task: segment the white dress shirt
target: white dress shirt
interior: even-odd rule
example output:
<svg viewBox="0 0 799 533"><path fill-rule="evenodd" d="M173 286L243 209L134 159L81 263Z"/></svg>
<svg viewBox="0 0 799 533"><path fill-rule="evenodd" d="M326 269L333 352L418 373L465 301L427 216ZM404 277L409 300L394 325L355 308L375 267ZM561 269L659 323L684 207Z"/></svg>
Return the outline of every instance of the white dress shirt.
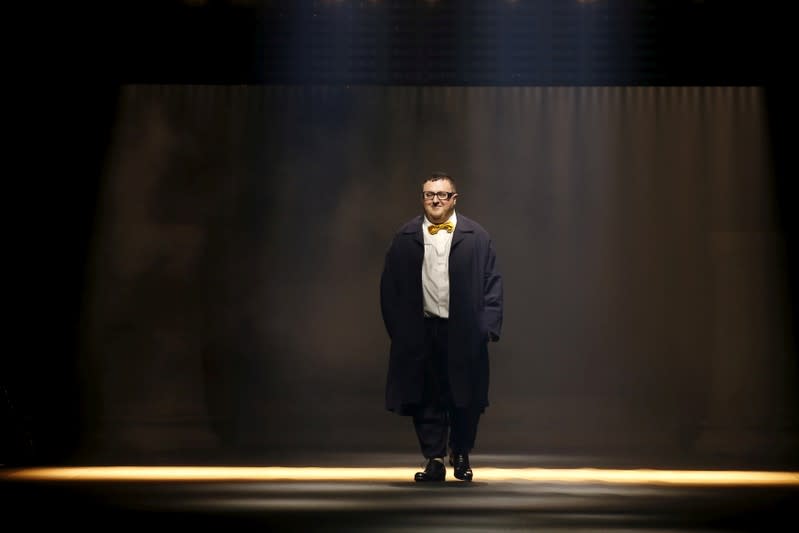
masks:
<svg viewBox="0 0 799 533"><path fill-rule="evenodd" d="M445 230L438 231L435 235L431 235L427 228L432 224L425 215L423 222L424 250L424 259L422 269L423 304L425 316L435 316L443 318L449 318L449 254L454 232L450 233ZM458 222L455 212L448 220L454 225Z"/></svg>

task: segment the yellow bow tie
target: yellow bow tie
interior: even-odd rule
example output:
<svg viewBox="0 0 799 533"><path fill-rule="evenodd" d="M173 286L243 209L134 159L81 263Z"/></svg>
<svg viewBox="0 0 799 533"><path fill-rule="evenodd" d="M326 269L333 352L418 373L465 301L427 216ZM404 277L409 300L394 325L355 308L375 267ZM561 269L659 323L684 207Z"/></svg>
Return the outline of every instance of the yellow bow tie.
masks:
<svg viewBox="0 0 799 533"><path fill-rule="evenodd" d="M439 230L444 229L449 233L452 233L455 227L453 223L449 221L441 224L432 224L428 226L429 233L433 235L437 234Z"/></svg>

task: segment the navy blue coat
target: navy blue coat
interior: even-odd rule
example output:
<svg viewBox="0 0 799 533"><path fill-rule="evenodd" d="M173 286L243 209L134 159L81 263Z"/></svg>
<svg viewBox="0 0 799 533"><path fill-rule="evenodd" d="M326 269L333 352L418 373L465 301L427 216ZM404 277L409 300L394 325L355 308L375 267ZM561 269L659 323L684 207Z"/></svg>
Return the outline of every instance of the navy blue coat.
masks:
<svg viewBox="0 0 799 533"><path fill-rule="evenodd" d="M503 312L503 292L502 279L497 269L495 251L490 236L481 225L458 213L449 256L450 293L448 338L449 380L454 404L458 407L484 408L488 405L489 365L487 344L489 340L499 341ZM395 235L386 254L380 285L381 310L385 326L391 341L385 400L387 409L402 414L410 414L410 408L421 403L424 381L424 324L421 276L424 255L423 216L419 215L403 225Z"/></svg>

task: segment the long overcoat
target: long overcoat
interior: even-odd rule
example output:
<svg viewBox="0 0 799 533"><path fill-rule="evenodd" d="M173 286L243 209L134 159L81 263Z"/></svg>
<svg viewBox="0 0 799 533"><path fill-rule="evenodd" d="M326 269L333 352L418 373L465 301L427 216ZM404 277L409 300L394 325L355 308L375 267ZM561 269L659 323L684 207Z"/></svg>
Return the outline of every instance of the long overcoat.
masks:
<svg viewBox="0 0 799 533"><path fill-rule="evenodd" d="M448 363L450 387L454 406L484 409L488 404L489 373L488 340L499 341L503 314L503 287L491 238L487 231L476 222L458 213L449 254L450 293L448 331ZM424 255L423 216L419 215L403 225L395 235L386 254L380 285L380 294L382 317L391 342L385 395L386 409L404 415L410 414L413 407L421 403L424 385L424 325L422 283L422 267Z"/></svg>

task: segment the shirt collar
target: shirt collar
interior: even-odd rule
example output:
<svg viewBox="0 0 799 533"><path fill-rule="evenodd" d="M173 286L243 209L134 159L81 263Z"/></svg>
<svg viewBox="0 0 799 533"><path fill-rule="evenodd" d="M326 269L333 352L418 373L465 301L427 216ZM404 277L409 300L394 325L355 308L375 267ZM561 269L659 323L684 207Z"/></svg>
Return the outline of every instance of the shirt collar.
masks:
<svg viewBox="0 0 799 533"><path fill-rule="evenodd" d="M454 210L451 216L448 220L450 222L455 226L457 225L457 216L455 211ZM426 229L433 224L427 219L426 215L427 214L423 215L423 228Z"/></svg>

